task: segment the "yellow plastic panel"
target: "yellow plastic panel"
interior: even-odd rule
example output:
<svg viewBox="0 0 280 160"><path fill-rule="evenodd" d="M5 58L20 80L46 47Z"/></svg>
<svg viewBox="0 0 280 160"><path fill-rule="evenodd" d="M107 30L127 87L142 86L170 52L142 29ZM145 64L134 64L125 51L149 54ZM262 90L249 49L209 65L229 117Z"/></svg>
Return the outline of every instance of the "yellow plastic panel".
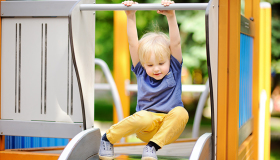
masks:
<svg viewBox="0 0 280 160"><path fill-rule="evenodd" d="M126 80L130 80L130 59L128 47L128 41L126 29L127 27L127 22L126 15L124 11L114 11L114 62L113 60L114 66L114 77L120 97L123 110L123 112L124 118L130 115L130 110L129 112L130 106L130 101L125 89L125 82ZM114 107L114 123L118 123L117 117L116 110Z"/></svg>
<svg viewBox="0 0 280 160"><path fill-rule="evenodd" d="M259 7L260 0L253 0L252 3L252 18L254 19L255 25L255 33L253 45L253 74L252 81L253 79L252 90L252 110L254 121L253 132L252 137L253 135L253 141L254 143L253 148L253 152L252 159L258 159L258 149L259 141L258 143L259 127L259 104L260 100L259 83L259 65L260 61L259 52L259 42L260 36L259 38L260 25L259 27L260 21L260 14L259 16L260 5Z"/></svg>
<svg viewBox="0 0 280 160"><path fill-rule="evenodd" d="M237 159L238 147L238 135L239 129L238 125L239 119L239 88L240 54L240 1L229 1L229 52L229 71L229 79L228 88L229 86L228 95L228 119L227 148L227 158L225 158L229 160L233 159L235 160Z"/></svg>
<svg viewBox="0 0 280 160"><path fill-rule="evenodd" d="M263 127L263 131L261 128L260 131L259 136L263 136L259 138L259 156L263 156L263 159L269 159L270 157L270 116L271 118L270 111L270 107L271 87L270 89L271 83L271 29L271 7L269 3L265 2L260 4L260 33L259 31L260 37L259 48L260 52L259 77L259 93L263 93L262 92L266 93L266 97L265 108L266 109L260 108L264 110L264 114L260 111L259 115L261 119L264 115L264 124L260 123L259 125L265 125L259 127Z"/></svg>
<svg viewBox="0 0 280 160"><path fill-rule="evenodd" d="M228 0L220 0L219 3L219 42L218 47L219 45L218 51L219 49L218 60L218 97L217 118L217 159L226 159L226 150L227 146L226 142L227 138L227 118L228 90L228 62L229 30L229 23L228 12L229 6Z"/></svg>

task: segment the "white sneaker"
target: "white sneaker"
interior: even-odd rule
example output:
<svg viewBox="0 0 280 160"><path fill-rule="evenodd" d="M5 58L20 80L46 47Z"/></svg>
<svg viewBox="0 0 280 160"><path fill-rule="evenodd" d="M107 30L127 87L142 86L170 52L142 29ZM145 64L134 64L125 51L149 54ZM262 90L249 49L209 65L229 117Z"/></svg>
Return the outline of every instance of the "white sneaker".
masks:
<svg viewBox="0 0 280 160"><path fill-rule="evenodd" d="M156 151L154 147L146 146L145 147L143 150L143 152L141 160L157 160L157 158Z"/></svg>
<svg viewBox="0 0 280 160"><path fill-rule="evenodd" d="M113 144L111 144L111 143L107 141L101 140L99 152L99 158L102 160L113 160L114 158L114 151Z"/></svg>

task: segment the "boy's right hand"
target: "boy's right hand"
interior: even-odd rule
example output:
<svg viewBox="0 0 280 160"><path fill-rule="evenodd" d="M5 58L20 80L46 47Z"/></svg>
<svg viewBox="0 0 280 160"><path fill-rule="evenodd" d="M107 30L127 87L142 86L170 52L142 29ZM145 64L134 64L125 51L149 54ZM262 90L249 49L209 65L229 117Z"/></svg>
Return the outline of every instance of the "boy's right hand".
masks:
<svg viewBox="0 0 280 160"><path fill-rule="evenodd" d="M175 11L173 10L158 10L157 13L160 14L167 16L165 17L174 16L175 15ZM165 7L171 5L169 4L174 4L174 1L166 0L162 0L161 4L165 6Z"/></svg>
<svg viewBox="0 0 280 160"><path fill-rule="evenodd" d="M133 4L139 4L137 2L129 1L125 1L121 3L128 7L132 5ZM136 11L137 10L125 10L125 12L127 16L134 15Z"/></svg>

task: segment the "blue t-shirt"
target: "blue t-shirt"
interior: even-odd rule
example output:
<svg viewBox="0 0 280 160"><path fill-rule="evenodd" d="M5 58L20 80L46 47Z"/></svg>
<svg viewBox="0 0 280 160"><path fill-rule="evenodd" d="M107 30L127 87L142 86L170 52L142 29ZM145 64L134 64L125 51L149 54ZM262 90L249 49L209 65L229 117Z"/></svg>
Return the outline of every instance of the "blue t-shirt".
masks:
<svg viewBox="0 0 280 160"><path fill-rule="evenodd" d="M181 98L181 72L182 66L176 58L171 55L170 62L170 66L169 73L165 77L160 80L157 80L149 76L148 75L143 67L139 61L135 68L132 64L132 71L136 74L138 87L137 101L136 112L143 110L159 113L167 113L174 108L178 106L183 106Z"/></svg>

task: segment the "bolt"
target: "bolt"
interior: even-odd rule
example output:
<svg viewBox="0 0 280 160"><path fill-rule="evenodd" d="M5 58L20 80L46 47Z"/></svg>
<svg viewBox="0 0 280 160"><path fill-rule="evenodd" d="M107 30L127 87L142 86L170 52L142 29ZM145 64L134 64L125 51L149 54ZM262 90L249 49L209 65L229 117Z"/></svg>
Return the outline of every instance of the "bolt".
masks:
<svg viewBox="0 0 280 160"><path fill-rule="evenodd" d="M214 4L213 7L214 9Z"/></svg>

